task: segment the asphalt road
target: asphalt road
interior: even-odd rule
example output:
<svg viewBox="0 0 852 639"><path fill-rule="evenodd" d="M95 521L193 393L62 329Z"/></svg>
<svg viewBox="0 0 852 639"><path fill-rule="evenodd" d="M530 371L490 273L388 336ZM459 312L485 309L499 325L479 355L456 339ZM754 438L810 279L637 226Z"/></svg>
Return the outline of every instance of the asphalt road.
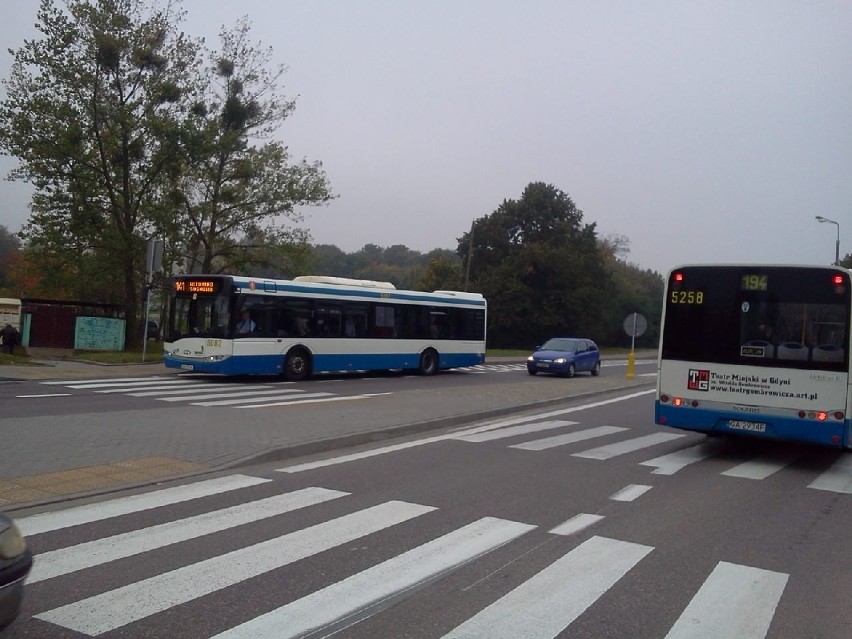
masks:
<svg viewBox="0 0 852 639"><path fill-rule="evenodd" d="M852 554L845 545L852 514L852 484L847 455L837 450L734 440L708 440L696 434L665 430L653 424L653 396L647 384L572 398L455 427L437 428L400 438L209 474L173 483L19 512L19 522L37 555L23 614L8 638L248 638L332 635L348 639L421 637L594 638L848 639L852 620L847 598L852 589ZM480 395L506 394L512 385L493 373L475 385ZM422 377L415 384L436 394L442 386Z"/></svg>

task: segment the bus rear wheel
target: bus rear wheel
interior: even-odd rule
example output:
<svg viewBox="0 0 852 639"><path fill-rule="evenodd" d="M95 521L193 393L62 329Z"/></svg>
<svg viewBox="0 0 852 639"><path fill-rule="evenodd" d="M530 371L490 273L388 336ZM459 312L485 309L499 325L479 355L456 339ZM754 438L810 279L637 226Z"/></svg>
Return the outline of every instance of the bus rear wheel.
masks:
<svg viewBox="0 0 852 639"><path fill-rule="evenodd" d="M439 362L438 353L432 349L426 349L421 355L420 359L419 372L423 375L433 375L438 372Z"/></svg>
<svg viewBox="0 0 852 639"><path fill-rule="evenodd" d="M285 359L284 370L284 376L287 381L303 381L309 378L311 373L311 368L310 355L304 349L294 349L288 353Z"/></svg>

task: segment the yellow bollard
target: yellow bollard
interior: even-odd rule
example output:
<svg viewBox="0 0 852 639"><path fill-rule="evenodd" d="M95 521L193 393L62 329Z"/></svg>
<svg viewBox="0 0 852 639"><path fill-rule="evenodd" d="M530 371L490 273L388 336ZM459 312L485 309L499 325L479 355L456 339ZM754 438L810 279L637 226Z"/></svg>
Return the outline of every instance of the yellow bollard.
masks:
<svg viewBox="0 0 852 639"><path fill-rule="evenodd" d="M635 379L635 354L632 349L628 357L628 363L626 377L628 379Z"/></svg>

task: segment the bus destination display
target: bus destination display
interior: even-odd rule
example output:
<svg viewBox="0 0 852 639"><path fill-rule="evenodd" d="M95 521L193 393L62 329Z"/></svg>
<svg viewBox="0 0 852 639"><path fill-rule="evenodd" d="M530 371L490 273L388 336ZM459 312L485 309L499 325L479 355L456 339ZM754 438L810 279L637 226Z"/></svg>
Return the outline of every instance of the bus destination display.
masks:
<svg viewBox="0 0 852 639"><path fill-rule="evenodd" d="M215 294L218 289L218 281L209 279L183 279L176 280L174 284L176 293L181 294L193 293L206 294Z"/></svg>

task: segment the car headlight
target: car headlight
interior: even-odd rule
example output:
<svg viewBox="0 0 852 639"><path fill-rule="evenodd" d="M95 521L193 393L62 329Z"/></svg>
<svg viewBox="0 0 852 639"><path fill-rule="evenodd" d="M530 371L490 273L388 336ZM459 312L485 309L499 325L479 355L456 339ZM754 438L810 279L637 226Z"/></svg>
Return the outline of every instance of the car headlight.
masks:
<svg viewBox="0 0 852 639"><path fill-rule="evenodd" d="M532 355L527 358L528 363L529 362L533 362L534 361L534 357Z"/></svg>
<svg viewBox="0 0 852 639"><path fill-rule="evenodd" d="M566 358L562 357L558 358L553 361L558 364L563 364L567 362Z"/></svg>
<svg viewBox="0 0 852 639"><path fill-rule="evenodd" d="M15 558L22 554L26 549L26 541L14 523L12 523L11 527L0 533L0 558L6 560Z"/></svg>

